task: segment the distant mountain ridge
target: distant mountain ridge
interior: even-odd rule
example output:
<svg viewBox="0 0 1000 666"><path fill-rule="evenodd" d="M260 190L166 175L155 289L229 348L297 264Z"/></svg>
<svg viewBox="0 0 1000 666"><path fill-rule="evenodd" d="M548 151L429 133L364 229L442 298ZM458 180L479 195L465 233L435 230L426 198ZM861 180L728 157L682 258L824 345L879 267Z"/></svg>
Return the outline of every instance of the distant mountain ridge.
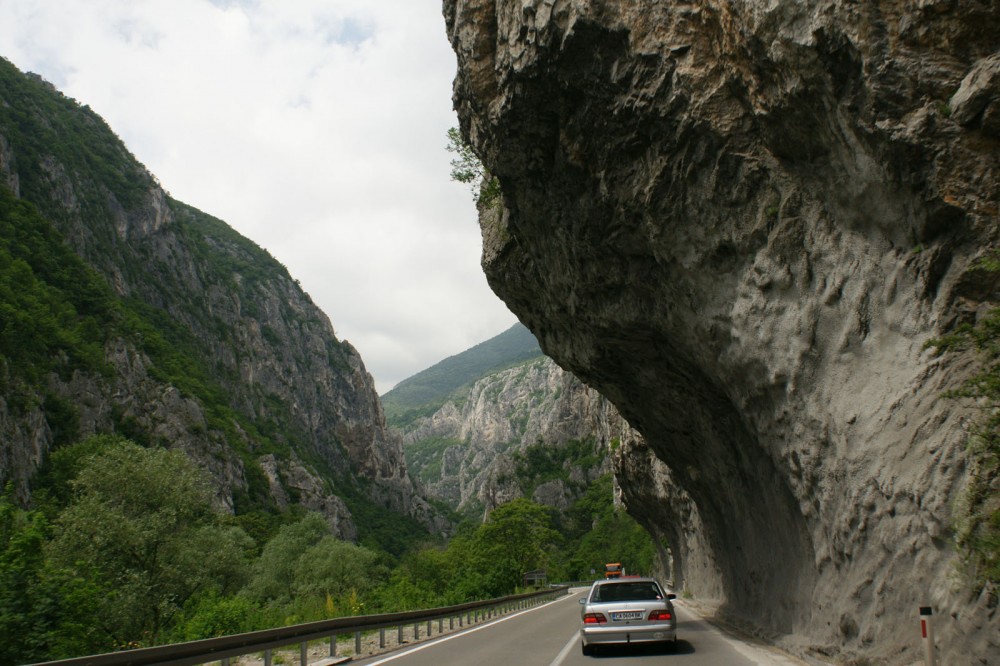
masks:
<svg viewBox="0 0 1000 666"><path fill-rule="evenodd" d="M431 497L472 518L516 498L526 497L559 512L568 511L593 483L611 473L614 443L634 438L634 432L609 402L543 354L533 334L520 322L504 332L407 379L381 397L388 423L402 439L408 469Z"/></svg>
<svg viewBox="0 0 1000 666"><path fill-rule="evenodd" d="M418 416L434 413L457 390L485 376L527 361L542 357L542 352L533 334L522 323L517 323L506 331L465 351L447 358L401 382L381 397L383 408L391 425L397 425L411 421Z"/></svg>

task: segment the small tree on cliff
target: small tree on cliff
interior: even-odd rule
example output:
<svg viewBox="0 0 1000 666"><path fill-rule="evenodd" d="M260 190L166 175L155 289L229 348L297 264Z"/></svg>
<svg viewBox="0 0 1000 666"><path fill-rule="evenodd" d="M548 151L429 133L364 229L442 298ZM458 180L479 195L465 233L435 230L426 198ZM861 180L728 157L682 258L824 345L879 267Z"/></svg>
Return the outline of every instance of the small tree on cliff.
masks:
<svg viewBox="0 0 1000 666"><path fill-rule="evenodd" d="M488 172L469 144L465 142L458 128L453 127L447 131L448 141L447 150L456 154L456 158L451 161L452 170L451 175L452 180L470 185L476 204L488 209L499 205L501 192L498 180Z"/></svg>

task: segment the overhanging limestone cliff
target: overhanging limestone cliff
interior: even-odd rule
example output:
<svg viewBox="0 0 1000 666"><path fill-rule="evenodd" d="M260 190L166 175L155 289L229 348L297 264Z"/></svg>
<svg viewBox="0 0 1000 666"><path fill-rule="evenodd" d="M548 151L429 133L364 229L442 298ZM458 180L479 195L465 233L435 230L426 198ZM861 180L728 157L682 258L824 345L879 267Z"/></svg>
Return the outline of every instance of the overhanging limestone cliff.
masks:
<svg viewBox="0 0 1000 666"><path fill-rule="evenodd" d="M998 613L987 597L972 598L955 583L951 512L966 480L967 427L977 413L940 395L966 377L970 358L941 361L923 343L998 302L996 286L969 269L996 239L1000 183L1000 8L990 2L653 2L594 0L445 0L447 30L459 61L454 97L464 134L502 185L502 206L482 211L483 265L492 287L536 336L545 352L612 401L644 438L618 459L618 475L630 511L674 545L674 576L697 595L719 598L724 612L741 617L801 650L914 662L913 615L918 604L933 604L945 618L937 629L945 654L983 656L996 649Z"/></svg>

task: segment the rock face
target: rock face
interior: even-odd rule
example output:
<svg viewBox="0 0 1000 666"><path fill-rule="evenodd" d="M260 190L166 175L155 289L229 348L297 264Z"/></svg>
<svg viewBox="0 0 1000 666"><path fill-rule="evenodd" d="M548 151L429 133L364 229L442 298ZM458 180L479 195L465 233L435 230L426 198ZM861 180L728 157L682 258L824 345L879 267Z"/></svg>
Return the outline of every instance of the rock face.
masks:
<svg viewBox="0 0 1000 666"><path fill-rule="evenodd" d="M213 474L219 506L232 511L239 500L269 495L272 503L297 502L324 513L337 534L352 539L357 532L341 496L348 486L360 485L374 502L419 519L436 532L444 527L407 474L400 441L388 431L373 381L356 350L346 341L338 340L330 321L276 260L222 222L170 198L93 112L80 108L37 77L21 75L8 63L0 60L0 103L19 123L0 122L0 180L20 198L33 204L86 262L105 277L118 297L140 303L140 311L188 345L180 352L213 374L196 379L214 386L221 404L210 404L171 384L133 336L114 337L104 346L108 373L74 372L68 379L54 373L33 398L18 397L30 410L11 410L10 395L0 395L0 485L13 480L21 499L28 500L30 477L55 442L45 395L53 395L73 407L80 438L94 433L124 432L145 442L183 449ZM79 160L81 153L93 158L90 163ZM83 146L77 154L64 146ZM233 410L220 418L219 407Z"/></svg>
<svg viewBox="0 0 1000 666"><path fill-rule="evenodd" d="M1000 6L993 2L915 2L843 3L791 0L656 2L593 0L444 0L445 23L459 62L454 97L463 132L503 189L503 205L482 212L483 266L493 289L534 333L546 354L608 398L642 436L621 450L615 465L627 508L651 530L671 540L673 577L694 594L719 600L722 611L800 651L908 665L920 659L914 615L921 604L935 607L939 653L952 663L978 663L999 651L1000 616L986 596L970 596L956 581L951 511L966 482L965 447L976 411L940 396L968 376L970 357L936 358L923 343L998 302L997 285L970 268L996 238L1000 203L999 58Z"/></svg>
<svg viewBox="0 0 1000 666"><path fill-rule="evenodd" d="M603 462L587 469L571 470L571 478L582 487L610 469L610 461L606 454L611 438L621 438L628 426L606 400L547 358L541 358L492 374L475 382L468 393L445 403L436 413L413 424L403 436L404 448L428 440L452 442L439 454L440 468L435 477L421 476L427 492L446 501L459 510L475 508L487 511L526 493L516 482L511 455L539 442L554 446L563 446L571 440L590 441L594 452ZM560 509L568 505L572 492L559 480L535 488L532 500Z"/></svg>

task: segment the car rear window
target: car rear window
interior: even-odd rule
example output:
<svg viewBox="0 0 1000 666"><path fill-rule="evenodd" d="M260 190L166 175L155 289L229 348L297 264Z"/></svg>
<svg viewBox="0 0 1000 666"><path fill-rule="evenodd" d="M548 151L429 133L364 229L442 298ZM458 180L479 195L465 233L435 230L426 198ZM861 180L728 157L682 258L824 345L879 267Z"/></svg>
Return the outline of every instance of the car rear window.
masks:
<svg viewBox="0 0 1000 666"><path fill-rule="evenodd" d="M659 600L663 598L662 592L656 583L648 582L626 582L622 583L601 585L596 588L591 598L592 602L639 601L650 600Z"/></svg>

